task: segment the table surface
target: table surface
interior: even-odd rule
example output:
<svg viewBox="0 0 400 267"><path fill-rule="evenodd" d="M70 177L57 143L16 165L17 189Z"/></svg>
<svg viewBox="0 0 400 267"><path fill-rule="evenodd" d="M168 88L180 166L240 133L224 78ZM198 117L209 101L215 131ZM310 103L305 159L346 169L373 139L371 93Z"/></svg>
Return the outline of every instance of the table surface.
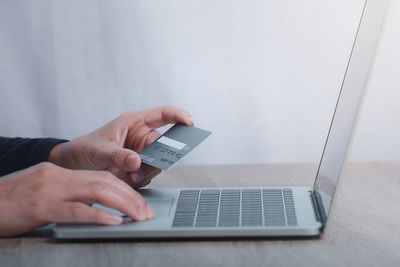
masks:
<svg viewBox="0 0 400 267"><path fill-rule="evenodd" d="M383 162L381 163L354 163L346 164L331 214L325 232L320 238L303 240L299 239L291 240L278 239L262 240L148 241L70 242L58 242L51 238L51 230L42 229L22 237L0 239L0 266L142 266L246 266L400 266L400 232L399 228L400 210L400 162ZM149 187L153 188L170 187L260 186L312 186L317 166L313 164L277 164L273 165L192 166L177 166L156 178Z"/></svg>

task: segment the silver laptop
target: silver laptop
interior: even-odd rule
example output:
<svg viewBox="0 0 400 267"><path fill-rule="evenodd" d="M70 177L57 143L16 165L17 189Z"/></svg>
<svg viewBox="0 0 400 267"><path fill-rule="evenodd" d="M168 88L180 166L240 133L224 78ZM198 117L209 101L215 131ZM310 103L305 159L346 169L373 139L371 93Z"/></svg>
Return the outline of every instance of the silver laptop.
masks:
<svg viewBox="0 0 400 267"><path fill-rule="evenodd" d="M328 219L335 192L356 118L359 104L366 81L387 4L387 0L366 0L340 92L314 185L309 187L221 188L149 189L139 190L156 212L156 218L143 222L135 222L127 217L120 226L105 226L90 224L57 224L54 229L54 236L61 239L122 238L159 238L256 237L289 236L316 236L321 235Z"/></svg>

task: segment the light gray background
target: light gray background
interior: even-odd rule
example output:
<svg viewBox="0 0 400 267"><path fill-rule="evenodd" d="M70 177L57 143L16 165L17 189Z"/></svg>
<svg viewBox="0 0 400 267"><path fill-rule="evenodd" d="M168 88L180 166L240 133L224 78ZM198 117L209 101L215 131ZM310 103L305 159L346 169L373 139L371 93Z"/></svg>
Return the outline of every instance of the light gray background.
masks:
<svg viewBox="0 0 400 267"><path fill-rule="evenodd" d="M179 106L189 111L199 127L213 131L213 135L184 161L191 164L302 162L314 162L319 160L362 8L363 0L286 0L217 0L188 1L184 0L96 0L74 1L40 0L36 1L14 0L0 0L0 136L48 136L73 138L100 126L123 112L166 104ZM400 82L400 4L398 0L392 0L390 6L363 105L352 149L351 160L400 160L399 90Z"/></svg>

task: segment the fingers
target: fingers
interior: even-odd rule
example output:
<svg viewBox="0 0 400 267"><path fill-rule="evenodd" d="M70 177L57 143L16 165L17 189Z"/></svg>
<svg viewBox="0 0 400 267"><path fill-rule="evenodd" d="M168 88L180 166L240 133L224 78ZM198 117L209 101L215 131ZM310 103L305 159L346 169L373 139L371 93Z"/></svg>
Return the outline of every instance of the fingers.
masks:
<svg viewBox="0 0 400 267"><path fill-rule="evenodd" d="M144 144L144 147L146 147L152 143L156 140L161 136L161 134L155 130L152 131L148 134Z"/></svg>
<svg viewBox="0 0 400 267"><path fill-rule="evenodd" d="M195 124L189 114L185 111L176 107L170 106L162 106L144 111L144 121L147 126L153 129L155 129L171 123L175 123L180 122L192 126Z"/></svg>
<svg viewBox="0 0 400 267"><path fill-rule="evenodd" d="M141 159L139 155L134 151L129 149L123 148L113 144L110 144L105 147L98 150L101 150L97 154L98 160L102 166L111 167L116 167L125 171L137 171L140 167L141 163Z"/></svg>
<svg viewBox="0 0 400 267"><path fill-rule="evenodd" d="M102 182L91 182L80 188L75 188L75 201L87 201L90 203L97 203L119 210L124 213L131 218L137 221L141 221L145 220L150 219L154 217L154 213L142 197L136 192L132 190L133 194L126 194L120 191L118 191Z"/></svg>
<svg viewBox="0 0 400 267"><path fill-rule="evenodd" d="M110 167L112 168L108 168L107 171L108 171L118 178L124 181L125 181L125 178L128 177L128 172L125 171L115 167Z"/></svg>
<svg viewBox="0 0 400 267"><path fill-rule="evenodd" d="M119 216L107 211L100 209L91 207L85 204L77 202L69 203L68 202L60 205L57 212L57 222L65 222L94 223L108 225L118 225L122 223L123 219Z"/></svg>
<svg viewBox="0 0 400 267"><path fill-rule="evenodd" d="M126 184L108 172L82 171L74 171L75 174L80 173L75 177L85 177L81 183L77 185L77 183L68 183L67 188L64 189L70 195L66 199L67 201L78 202L76 201L87 203L99 203L121 211L131 218L140 221L153 218L155 214L151 207L146 202L141 195ZM83 174L84 172L86 176L79 176Z"/></svg>
<svg viewBox="0 0 400 267"><path fill-rule="evenodd" d="M142 139L136 143L136 148L135 150L139 153L145 148L152 143L159 137L162 136L156 130L152 129L150 129L150 130L146 135L145 133L144 138L140 138Z"/></svg>
<svg viewBox="0 0 400 267"><path fill-rule="evenodd" d="M138 172L134 172L129 174L130 179L130 183L133 187L134 186L139 183L143 181L146 177L147 173L142 169L141 168Z"/></svg>
<svg viewBox="0 0 400 267"><path fill-rule="evenodd" d="M75 178L79 176L79 182L80 180L82 185L83 184L100 181L102 183L126 194L135 196L135 191L126 183L122 181L116 177L111 173L106 171L73 171L74 179L72 179L73 183ZM119 172L122 176L123 171ZM119 170L117 169L113 170L116 172L115 170Z"/></svg>
<svg viewBox="0 0 400 267"><path fill-rule="evenodd" d="M150 171L149 171L145 177L145 178L140 181L132 186L135 188L140 188L145 186L149 184L154 177L161 173L161 170L157 168L151 167L154 169Z"/></svg>
<svg viewBox="0 0 400 267"><path fill-rule="evenodd" d="M135 188L140 188L150 183L151 180L156 176L161 173L161 170L157 168L147 165L143 164L141 168L138 172L132 173L130 175L131 185Z"/></svg>
<svg viewBox="0 0 400 267"><path fill-rule="evenodd" d="M152 179L156 176L161 173L161 169L155 168L151 166L143 164L138 172L126 172L121 170L117 168L109 168L111 169L107 170L123 181L134 188L140 188L145 186L150 183Z"/></svg>

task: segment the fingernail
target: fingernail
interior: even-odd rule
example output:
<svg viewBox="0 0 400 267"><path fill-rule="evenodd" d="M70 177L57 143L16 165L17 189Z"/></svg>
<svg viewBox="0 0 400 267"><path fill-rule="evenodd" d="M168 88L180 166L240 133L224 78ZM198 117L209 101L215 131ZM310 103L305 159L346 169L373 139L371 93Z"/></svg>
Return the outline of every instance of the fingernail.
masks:
<svg viewBox="0 0 400 267"><path fill-rule="evenodd" d="M129 155L127 158L127 163L128 167L133 168L137 167L136 166L136 162L137 158L135 155Z"/></svg>
<svg viewBox="0 0 400 267"><path fill-rule="evenodd" d="M146 208L142 207L139 208L139 213L141 216L141 217L145 219L147 216L147 212Z"/></svg>
<svg viewBox="0 0 400 267"><path fill-rule="evenodd" d="M149 205L148 204L146 208L147 210L147 214L149 219L154 218L155 216L155 212L153 208Z"/></svg>
<svg viewBox="0 0 400 267"><path fill-rule="evenodd" d="M114 215L108 215L108 214L104 217L106 217L108 222L115 225L120 224L121 224L123 219L120 216L116 215L112 214Z"/></svg>
<svg viewBox="0 0 400 267"><path fill-rule="evenodd" d="M142 182L145 178L146 174L143 170L139 170L138 172L132 174L131 177L134 183L137 183L135 184Z"/></svg>

